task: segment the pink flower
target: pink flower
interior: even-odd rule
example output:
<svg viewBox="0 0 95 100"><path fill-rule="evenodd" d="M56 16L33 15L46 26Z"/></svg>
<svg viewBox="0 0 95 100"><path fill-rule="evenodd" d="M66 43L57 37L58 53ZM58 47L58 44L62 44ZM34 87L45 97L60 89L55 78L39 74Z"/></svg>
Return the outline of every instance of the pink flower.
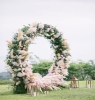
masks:
<svg viewBox="0 0 95 100"><path fill-rule="evenodd" d="M27 51L23 50L19 50L19 54L25 55L26 53L27 55ZM22 60L22 57L21 56L18 56L18 59L20 57Z"/></svg>
<svg viewBox="0 0 95 100"><path fill-rule="evenodd" d="M54 28L52 27L54 26L50 25L50 29Z"/></svg>
<svg viewBox="0 0 95 100"><path fill-rule="evenodd" d="M67 69L63 69L63 71L62 71L64 75L68 75L68 73Z"/></svg>
<svg viewBox="0 0 95 100"><path fill-rule="evenodd" d="M17 74L18 77L22 77L23 75L24 74L20 72Z"/></svg>
<svg viewBox="0 0 95 100"><path fill-rule="evenodd" d="M44 28L44 24L42 24L40 23L38 27L42 29Z"/></svg>
<svg viewBox="0 0 95 100"><path fill-rule="evenodd" d="M20 65L16 62L12 62L12 63L14 66L18 66Z"/></svg>
<svg viewBox="0 0 95 100"><path fill-rule="evenodd" d="M50 30L50 28L47 28L46 32L49 32Z"/></svg>
<svg viewBox="0 0 95 100"><path fill-rule="evenodd" d="M30 77L31 74L30 73L26 73L26 76L29 77Z"/></svg>
<svg viewBox="0 0 95 100"><path fill-rule="evenodd" d="M69 64L67 63L65 63L64 68L68 68L69 66Z"/></svg>
<svg viewBox="0 0 95 100"><path fill-rule="evenodd" d="M20 59L23 59L24 57L23 58L21 55L17 57Z"/></svg>
<svg viewBox="0 0 95 100"><path fill-rule="evenodd" d="M38 28L34 27L30 27L27 32L27 33L36 32L36 29Z"/></svg>
<svg viewBox="0 0 95 100"><path fill-rule="evenodd" d="M34 40L31 38L28 40L31 42Z"/></svg>
<svg viewBox="0 0 95 100"><path fill-rule="evenodd" d="M28 74L30 74L31 76L32 72L31 68L27 67L25 69L25 73Z"/></svg>
<svg viewBox="0 0 95 100"><path fill-rule="evenodd" d="M48 73L47 76L52 76L54 74L52 73Z"/></svg>

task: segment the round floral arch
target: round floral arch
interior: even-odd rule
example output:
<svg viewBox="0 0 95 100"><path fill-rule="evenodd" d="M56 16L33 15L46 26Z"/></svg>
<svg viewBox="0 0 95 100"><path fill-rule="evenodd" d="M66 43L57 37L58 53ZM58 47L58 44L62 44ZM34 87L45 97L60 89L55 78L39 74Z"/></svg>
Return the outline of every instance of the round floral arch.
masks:
<svg viewBox="0 0 95 100"><path fill-rule="evenodd" d="M67 43L65 38L61 35L63 34L57 30L56 27L51 26L53 25L50 25L39 23L33 23L33 24L26 26L25 26L16 33L13 38L12 41L9 41L7 40L9 51L6 58L6 62L10 67L10 71L12 75L12 79L14 82L14 92L17 93L24 93L26 92L25 85L27 88L27 83L28 85L33 82L37 85L42 88L49 85L50 86L54 89L55 84L53 87L54 81L55 81L58 86L60 81L60 80L64 83L62 79L68 74L67 70L70 58L69 48L68 43ZM32 69L32 65L29 65L27 59L28 61L29 56L28 49L29 45L31 44L35 37L37 37L38 36L42 36L46 38L47 39L49 39L52 49L54 49L55 56L54 57L54 61L52 65L48 71L48 74L46 76L42 77L38 74L37 73L33 73L31 67ZM34 84L30 85L33 86L33 85ZM39 77L41 78L36 78ZM49 78L49 83L48 81ZM46 80L46 84L45 82ZM56 80L53 80L54 79ZM41 84L38 84L39 83Z"/></svg>

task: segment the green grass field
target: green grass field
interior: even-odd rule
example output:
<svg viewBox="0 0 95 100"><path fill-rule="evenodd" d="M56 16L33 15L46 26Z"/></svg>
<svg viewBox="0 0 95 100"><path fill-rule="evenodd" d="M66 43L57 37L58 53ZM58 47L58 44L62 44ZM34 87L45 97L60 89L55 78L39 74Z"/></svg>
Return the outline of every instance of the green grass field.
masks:
<svg viewBox="0 0 95 100"><path fill-rule="evenodd" d="M0 85L0 100L95 100L95 82L93 82L93 88L86 88L86 83L85 81L81 81L80 84L80 88L74 88L70 90L69 88L65 88L61 90L53 91L51 91L47 94L41 94L40 92L39 96L35 97L25 94L14 94L13 95L12 90L10 86L11 85Z"/></svg>

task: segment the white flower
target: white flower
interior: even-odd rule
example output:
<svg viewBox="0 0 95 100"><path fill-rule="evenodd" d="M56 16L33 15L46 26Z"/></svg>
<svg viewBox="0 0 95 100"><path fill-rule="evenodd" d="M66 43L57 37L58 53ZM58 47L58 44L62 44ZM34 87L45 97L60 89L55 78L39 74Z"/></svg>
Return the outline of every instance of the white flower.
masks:
<svg viewBox="0 0 95 100"><path fill-rule="evenodd" d="M12 78L14 78L16 76L13 72L12 74Z"/></svg>
<svg viewBox="0 0 95 100"><path fill-rule="evenodd" d="M22 73L24 77L26 74L25 72Z"/></svg>
<svg viewBox="0 0 95 100"><path fill-rule="evenodd" d="M22 69L20 68L17 70L20 71Z"/></svg>
<svg viewBox="0 0 95 100"><path fill-rule="evenodd" d="M50 35L46 33L45 36L50 36Z"/></svg>
<svg viewBox="0 0 95 100"><path fill-rule="evenodd" d="M51 31L52 32L54 33L54 30L52 28Z"/></svg>
<svg viewBox="0 0 95 100"><path fill-rule="evenodd" d="M53 36L56 38L57 38L62 34L58 33L55 35Z"/></svg>
<svg viewBox="0 0 95 100"><path fill-rule="evenodd" d="M11 69L8 71L11 73L15 72Z"/></svg>
<svg viewBox="0 0 95 100"><path fill-rule="evenodd" d="M26 79L24 80L27 85L29 82L29 81L30 80Z"/></svg>
<svg viewBox="0 0 95 100"><path fill-rule="evenodd" d="M44 28L44 24L42 24L40 23L38 27L42 29Z"/></svg>
<svg viewBox="0 0 95 100"><path fill-rule="evenodd" d="M67 52L69 51L65 50L61 52L64 54L69 53Z"/></svg>
<svg viewBox="0 0 95 100"><path fill-rule="evenodd" d="M15 83L17 84L16 85L20 84L20 81L19 81Z"/></svg>
<svg viewBox="0 0 95 100"><path fill-rule="evenodd" d="M54 38L50 37L52 38L50 39L54 41Z"/></svg>
<svg viewBox="0 0 95 100"><path fill-rule="evenodd" d="M14 57L13 53L13 51L14 53L13 48L10 53L12 59Z"/></svg>
<svg viewBox="0 0 95 100"><path fill-rule="evenodd" d="M58 49L58 45L53 47L56 49L57 47Z"/></svg>
<svg viewBox="0 0 95 100"><path fill-rule="evenodd" d="M50 30L50 28L47 28L46 32L49 32Z"/></svg>
<svg viewBox="0 0 95 100"><path fill-rule="evenodd" d="M22 47L22 41L19 42L19 47Z"/></svg>
<svg viewBox="0 0 95 100"><path fill-rule="evenodd" d="M17 69L13 69L15 72L19 70Z"/></svg>

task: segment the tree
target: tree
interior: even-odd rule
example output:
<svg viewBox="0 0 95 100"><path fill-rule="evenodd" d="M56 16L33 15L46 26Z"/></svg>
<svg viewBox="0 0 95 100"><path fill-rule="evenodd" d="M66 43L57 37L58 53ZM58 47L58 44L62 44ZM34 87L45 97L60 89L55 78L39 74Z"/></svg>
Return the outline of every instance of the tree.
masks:
<svg viewBox="0 0 95 100"><path fill-rule="evenodd" d="M52 62L43 60L41 60L40 63L34 64L33 65L33 72L35 73L39 73L43 76L45 76L48 72L48 70L52 64Z"/></svg>

